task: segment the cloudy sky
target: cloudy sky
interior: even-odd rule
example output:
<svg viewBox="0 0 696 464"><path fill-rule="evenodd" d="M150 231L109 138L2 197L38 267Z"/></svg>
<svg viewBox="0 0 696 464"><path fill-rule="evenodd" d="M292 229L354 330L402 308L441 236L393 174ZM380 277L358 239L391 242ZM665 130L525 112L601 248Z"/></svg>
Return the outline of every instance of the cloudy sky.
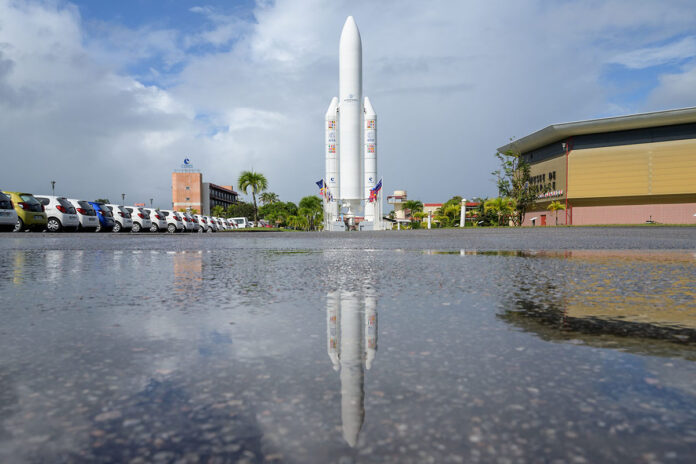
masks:
<svg viewBox="0 0 696 464"><path fill-rule="evenodd" d="M57 194L88 199L126 195L128 204L153 198L160 207L171 206L171 173L188 156L209 182L232 184L242 170L253 169L266 174L272 190L291 202L316 191L314 183L323 176L323 117L330 101L338 92L338 40L345 17L354 15L363 39L364 93L369 96L379 116L379 170L388 193L398 188L408 189L409 197L426 202L442 201L454 195L496 195L492 175L495 148L553 123L696 105L696 11L691 0L520 0L516 1L412 0L309 0L245 1L125 0L118 1L0 0L0 189L50 193L50 181L55 179Z"/></svg>

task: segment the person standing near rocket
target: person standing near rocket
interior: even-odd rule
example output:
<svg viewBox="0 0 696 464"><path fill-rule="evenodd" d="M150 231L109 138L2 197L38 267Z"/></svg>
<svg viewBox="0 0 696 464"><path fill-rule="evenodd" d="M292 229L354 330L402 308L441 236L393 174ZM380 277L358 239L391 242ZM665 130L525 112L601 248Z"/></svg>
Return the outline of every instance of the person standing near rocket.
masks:
<svg viewBox="0 0 696 464"><path fill-rule="evenodd" d="M353 16L348 16L341 34L339 48L339 98L334 97L326 114L326 185L325 218L328 229L339 220L341 210L345 209L344 215L349 225L353 225L355 217L362 213L363 202L365 202L364 217L365 221L374 224L376 219L375 206L372 201L367 202L371 191L377 183L376 115L368 98L362 99L362 46L360 34Z"/></svg>

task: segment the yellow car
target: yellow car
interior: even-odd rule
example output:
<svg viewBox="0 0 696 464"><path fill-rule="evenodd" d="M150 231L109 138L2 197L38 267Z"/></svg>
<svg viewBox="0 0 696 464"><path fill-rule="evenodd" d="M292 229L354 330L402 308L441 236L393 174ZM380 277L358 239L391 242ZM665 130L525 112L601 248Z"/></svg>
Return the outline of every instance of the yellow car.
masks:
<svg viewBox="0 0 696 464"><path fill-rule="evenodd" d="M41 231L45 229L47 224L47 216L43 206L32 194L26 193L5 191L4 193L10 197L18 216L17 222L14 229L15 232L23 231L27 229Z"/></svg>

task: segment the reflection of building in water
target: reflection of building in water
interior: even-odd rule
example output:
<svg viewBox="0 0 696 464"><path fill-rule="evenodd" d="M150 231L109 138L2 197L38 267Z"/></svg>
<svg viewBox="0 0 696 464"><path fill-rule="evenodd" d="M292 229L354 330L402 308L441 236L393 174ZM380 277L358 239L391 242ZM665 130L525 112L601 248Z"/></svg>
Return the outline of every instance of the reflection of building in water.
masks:
<svg viewBox="0 0 696 464"><path fill-rule="evenodd" d="M203 267L202 260L202 251L199 250L195 251L183 251L174 253L173 260L174 290L183 294L187 294L195 290L200 290L202 283L202 271Z"/></svg>
<svg viewBox="0 0 696 464"><path fill-rule="evenodd" d="M696 273L696 260L692 254L667 252L611 251L589 251L542 252L533 254L517 255L539 260L565 259L571 266L565 271L572 274L572 279L562 279L545 271L543 263L533 275L511 275L513 306L502 314L501 318L527 331L535 332L545 339L581 338L589 344L611 344L618 348L650 350L658 352L672 352L663 344L648 340L659 340L674 343L696 343L696 284L691 277Z"/></svg>
<svg viewBox="0 0 696 464"><path fill-rule="evenodd" d="M344 438L350 446L355 446L364 420L364 368L370 369L375 358L377 347L377 320L376 297L372 291L366 291L361 293L342 291L329 292L327 299L327 342L328 354L336 371L340 370L341 394L341 414Z"/></svg>

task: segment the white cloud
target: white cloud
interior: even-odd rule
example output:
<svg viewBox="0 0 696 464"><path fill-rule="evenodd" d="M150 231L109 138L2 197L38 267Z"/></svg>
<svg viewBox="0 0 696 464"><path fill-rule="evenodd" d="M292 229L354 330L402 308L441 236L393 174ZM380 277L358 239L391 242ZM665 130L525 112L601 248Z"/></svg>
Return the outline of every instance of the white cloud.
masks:
<svg viewBox="0 0 696 464"><path fill-rule="evenodd" d="M631 51L617 56L611 62L623 65L630 69L641 69L681 61L696 56L696 36L690 36L677 41L658 47L649 47Z"/></svg>

